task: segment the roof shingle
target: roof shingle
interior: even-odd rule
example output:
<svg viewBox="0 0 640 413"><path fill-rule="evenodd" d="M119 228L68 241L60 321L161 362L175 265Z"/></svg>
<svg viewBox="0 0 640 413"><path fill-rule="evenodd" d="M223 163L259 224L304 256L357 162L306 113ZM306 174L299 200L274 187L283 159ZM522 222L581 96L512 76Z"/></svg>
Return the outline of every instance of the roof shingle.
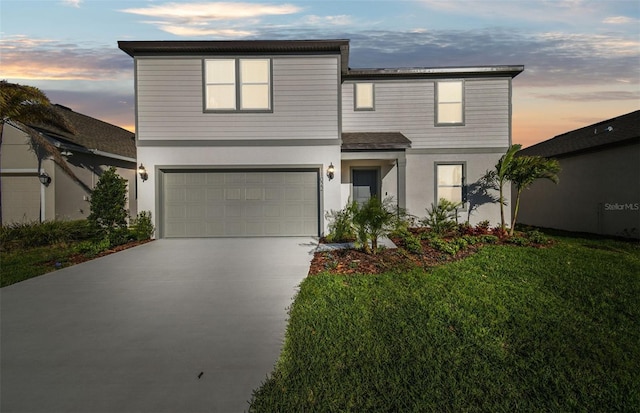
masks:
<svg viewBox="0 0 640 413"><path fill-rule="evenodd" d="M342 134L342 151L350 151L363 150L367 151L374 150L403 150L411 147L411 141L399 132L346 132Z"/></svg>
<svg viewBox="0 0 640 413"><path fill-rule="evenodd" d="M63 131L50 125L29 125L46 135L63 143L69 143L80 146L87 150L96 150L130 158L136 158L136 151L135 134L117 126L74 111L64 106L55 104L54 108L70 122L76 130L75 134Z"/></svg>
<svg viewBox="0 0 640 413"><path fill-rule="evenodd" d="M640 139L640 109L633 112L600 122L572 131L568 132L526 148L518 152L519 155L535 155L545 157L556 157L595 149L601 147L612 145L620 144L630 140L636 140Z"/></svg>

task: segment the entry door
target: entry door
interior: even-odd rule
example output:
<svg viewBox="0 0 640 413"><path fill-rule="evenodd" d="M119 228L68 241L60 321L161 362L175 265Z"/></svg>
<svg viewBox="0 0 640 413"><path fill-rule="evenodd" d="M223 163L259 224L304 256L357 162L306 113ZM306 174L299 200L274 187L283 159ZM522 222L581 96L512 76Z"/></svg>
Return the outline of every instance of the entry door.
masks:
<svg viewBox="0 0 640 413"><path fill-rule="evenodd" d="M359 203L365 203L373 196L379 197L378 190L378 169L352 169L353 199Z"/></svg>

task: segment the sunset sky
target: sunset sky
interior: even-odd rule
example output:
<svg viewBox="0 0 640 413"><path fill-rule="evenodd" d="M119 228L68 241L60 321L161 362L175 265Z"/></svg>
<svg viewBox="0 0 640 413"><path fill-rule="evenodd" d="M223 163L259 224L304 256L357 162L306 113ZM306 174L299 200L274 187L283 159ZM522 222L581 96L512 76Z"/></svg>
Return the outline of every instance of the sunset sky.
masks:
<svg viewBox="0 0 640 413"><path fill-rule="evenodd" d="M228 40L251 39L351 39L350 66L356 68L463 66L476 65L524 65L526 70L513 81L513 141L525 146L586 125L640 109L640 0L538 0L534 1L514 0L400 0L285 1L204 2L147 0L138 1L74 0L3 0L0 4L0 79L40 87L51 100L80 112L131 130L134 125L133 59L117 48L117 40Z"/></svg>

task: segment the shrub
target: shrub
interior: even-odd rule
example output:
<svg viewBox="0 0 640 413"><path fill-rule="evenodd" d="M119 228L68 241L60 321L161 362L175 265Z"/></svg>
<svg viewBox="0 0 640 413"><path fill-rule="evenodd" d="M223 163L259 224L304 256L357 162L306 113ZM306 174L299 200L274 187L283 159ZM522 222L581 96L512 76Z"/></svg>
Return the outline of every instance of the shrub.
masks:
<svg viewBox="0 0 640 413"><path fill-rule="evenodd" d="M457 216L457 210L460 206L460 203L454 203L445 199L440 199L437 205L431 204L431 207L426 209L427 213L427 217L421 221L422 224L427 226L440 235L444 234L455 228Z"/></svg>
<svg viewBox="0 0 640 413"><path fill-rule="evenodd" d="M97 240L89 241L83 241L77 244L74 249L77 253L82 254L88 257L93 257L110 248L110 244L109 239L105 238L98 241Z"/></svg>
<svg viewBox="0 0 640 413"><path fill-rule="evenodd" d="M482 235L478 236L479 241L483 243L490 244L495 244L499 242L500 238L497 236L489 234L484 234L486 235Z"/></svg>
<svg viewBox="0 0 640 413"><path fill-rule="evenodd" d="M139 241L144 240L150 239L154 232L154 226L152 220L152 215L150 211L142 211L136 215L138 216L132 219L130 231L135 239Z"/></svg>
<svg viewBox="0 0 640 413"><path fill-rule="evenodd" d="M483 220L476 225L475 230L476 228L476 233L477 235L488 234L490 231L490 221L488 220Z"/></svg>
<svg viewBox="0 0 640 413"><path fill-rule="evenodd" d="M422 245L419 237L413 234L404 228L400 228L393 231L392 235L400 239L402 244L403 248L410 252L414 254L418 254L422 252Z"/></svg>
<svg viewBox="0 0 640 413"><path fill-rule="evenodd" d="M329 233L326 238L330 242L347 242L355 240L355 234L352 219L352 213L351 202L346 207L341 210L337 211L332 210L326 214L326 217L329 222Z"/></svg>
<svg viewBox="0 0 640 413"><path fill-rule="evenodd" d="M391 198L386 198L383 202L375 196L373 196L362 205L353 200L350 207L352 211L352 221L356 231L357 240L361 245L365 252L376 254L378 248L377 243L378 238L389 234L394 227L396 214L393 207ZM371 241L371 248L368 246Z"/></svg>
<svg viewBox="0 0 640 413"><path fill-rule="evenodd" d="M460 249L459 245L454 242L449 242L441 238L436 237L430 241L430 245L435 249L442 252L447 253L451 255L455 255Z"/></svg>
<svg viewBox="0 0 640 413"><path fill-rule="evenodd" d="M517 236L512 236L506 239L506 243L507 242L511 244L522 246L526 246L530 244L530 241L526 238L522 236L516 235Z"/></svg>
<svg viewBox="0 0 640 413"><path fill-rule="evenodd" d="M0 227L0 241L3 249L8 250L16 248L30 248L84 240L95 237L95 232L87 220L75 220L73 221L55 221L16 223Z"/></svg>
<svg viewBox="0 0 640 413"><path fill-rule="evenodd" d="M530 242L536 244L540 244L540 245L549 243L550 239L543 233L537 230L533 230L526 233L526 236Z"/></svg>
<svg viewBox="0 0 640 413"><path fill-rule="evenodd" d="M104 236L110 237L112 232L121 232L121 229L126 229L128 213L125 207L127 194L127 189L126 180L117 174L115 167L110 167L101 176L92 194L90 204L91 212L88 218L89 222ZM121 235L117 234L113 237L117 239Z"/></svg>

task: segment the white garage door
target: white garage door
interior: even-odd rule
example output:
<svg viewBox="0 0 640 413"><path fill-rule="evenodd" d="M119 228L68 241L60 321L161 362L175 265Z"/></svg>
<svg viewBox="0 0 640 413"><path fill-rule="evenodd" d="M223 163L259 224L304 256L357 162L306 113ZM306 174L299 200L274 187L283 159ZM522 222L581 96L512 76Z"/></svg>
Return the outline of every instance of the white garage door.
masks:
<svg viewBox="0 0 640 413"><path fill-rule="evenodd" d="M318 171L228 171L168 170L163 173L162 215L163 237L213 237L236 236L317 236L319 231L318 180Z"/></svg>

